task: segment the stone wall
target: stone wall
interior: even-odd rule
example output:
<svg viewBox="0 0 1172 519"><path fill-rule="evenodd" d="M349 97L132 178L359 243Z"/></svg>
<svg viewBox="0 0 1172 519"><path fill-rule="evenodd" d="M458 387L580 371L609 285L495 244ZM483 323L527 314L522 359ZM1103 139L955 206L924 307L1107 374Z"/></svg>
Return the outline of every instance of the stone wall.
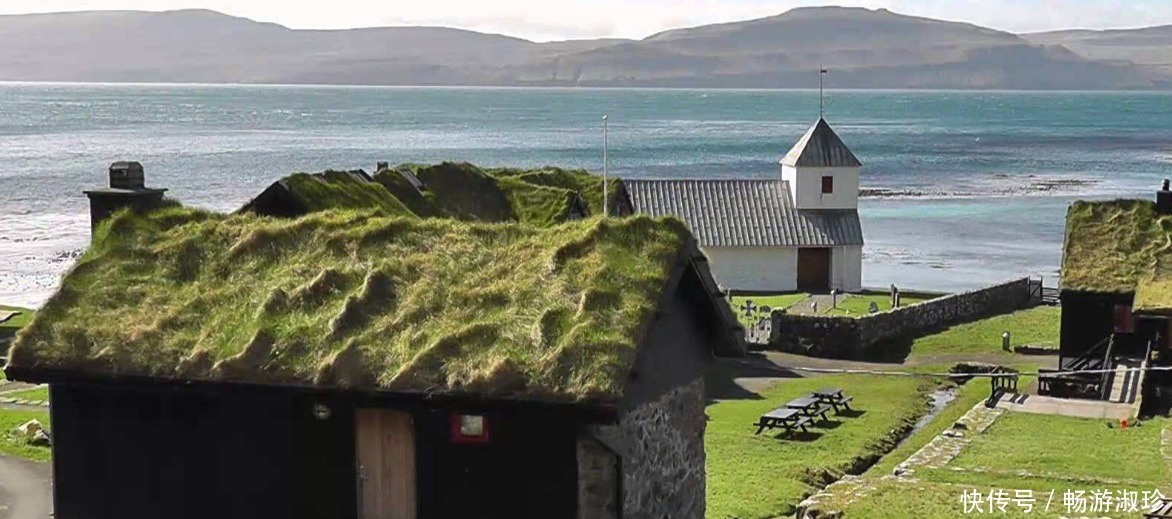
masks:
<svg viewBox="0 0 1172 519"><path fill-rule="evenodd" d="M619 518L618 473L618 457L606 446L588 434L580 436L577 443L578 477L578 519L615 519Z"/></svg>
<svg viewBox="0 0 1172 519"><path fill-rule="evenodd" d="M706 485L704 439L706 422L703 378L665 394L656 401L638 407L626 413L617 425L592 428L591 436L621 458L623 519L703 519L705 514L705 499ZM606 461L599 461L599 451L583 453L583 441L579 441L580 509L579 518L613 518L599 503L604 502L608 487L600 480L606 475ZM587 492L585 487L592 487L593 491ZM588 479L581 479L585 471Z"/></svg>
<svg viewBox="0 0 1172 519"><path fill-rule="evenodd" d="M1028 277L977 290L955 294L886 312L857 317L792 315L774 311L769 348L813 356L850 359L866 357L876 343L896 337L913 337L934 331L943 327L971 321L1034 306L1041 301L1032 296Z"/></svg>

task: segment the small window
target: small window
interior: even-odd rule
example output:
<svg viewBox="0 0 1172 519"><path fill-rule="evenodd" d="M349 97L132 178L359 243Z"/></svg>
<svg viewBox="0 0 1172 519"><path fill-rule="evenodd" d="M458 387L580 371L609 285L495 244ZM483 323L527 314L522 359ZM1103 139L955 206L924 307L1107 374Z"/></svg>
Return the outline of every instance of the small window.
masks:
<svg viewBox="0 0 1172 519"><path fill-rule="evenodd" d="M822 194L833 194L833 176L822 176L821 190Z"/></svg>

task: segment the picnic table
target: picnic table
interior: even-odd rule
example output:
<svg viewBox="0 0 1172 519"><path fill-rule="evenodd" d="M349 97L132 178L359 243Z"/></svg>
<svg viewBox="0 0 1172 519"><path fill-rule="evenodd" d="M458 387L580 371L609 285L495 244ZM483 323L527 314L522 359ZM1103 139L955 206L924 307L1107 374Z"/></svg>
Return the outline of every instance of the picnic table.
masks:
<svg viewBox="0 0 1172 519"><path fill-rule="evenodd" d="M824 388L816 391L813 394L819 401L830 404L834 409L836 413L841 412L840 405L843 409L850 410L849 402L854 398L843 395L843 389L839 388Z"/></svg>
<svg viewBox="0 0 1172 519"><path fill-rule="evenodd" d="M784 428L788 433L800 428L804 432L808 432L805 425L810 422L811 418L803 415L799 410L782 406L762 415L757 423L755 424L758 428L755 434L760 434L764 429Z"/></svg>
<svg viewBox="0 0 1172 519"><path fill-rule="evenodd" d="M828 420L826 414L831 409L831 405L821 403L823 402L817 397L812 395L792 400L786 404L786 407L796 410L800 412L811 419L820 415L823 420Z"/></svg>

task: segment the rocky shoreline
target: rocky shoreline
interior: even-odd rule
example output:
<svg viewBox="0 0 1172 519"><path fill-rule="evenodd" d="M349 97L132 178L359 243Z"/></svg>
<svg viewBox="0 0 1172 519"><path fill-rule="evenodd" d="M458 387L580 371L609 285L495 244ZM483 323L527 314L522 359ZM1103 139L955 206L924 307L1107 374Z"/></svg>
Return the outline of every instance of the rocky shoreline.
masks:
<svg viewBox="0 0 1172 519"><path fill-rule="evenodd" d="M1083 189L1101 184L1102 180L1086 178L1044 177L1028 175L1025 182L990 189L926 190L911 188L861 187L859 191L860 198L886 199L901 198L963 198L997 196L1020 196L1056 194L1077 194ZM988 177L989 183L1008 180L1012 181L1014 177L1006 174L996 174Z"/></svg>

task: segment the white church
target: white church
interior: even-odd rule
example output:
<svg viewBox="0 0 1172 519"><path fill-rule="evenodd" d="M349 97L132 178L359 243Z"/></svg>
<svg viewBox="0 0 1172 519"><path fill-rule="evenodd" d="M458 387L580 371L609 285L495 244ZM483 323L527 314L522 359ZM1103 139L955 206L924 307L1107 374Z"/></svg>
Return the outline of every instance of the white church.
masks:
<svg viewBox="0 0 1172 519"><path fill-rule="evenodd" d="M847 292L861 292L863 235L858 210L859 181L862 164L821 116L780 161L780 175L773 179L670 180L625 180L626 186L634 211L655 216L675 216L688 224L709 258L713 274L724 289L747 291L782 292L796 291L825 292L835 289Z"/></svg>

